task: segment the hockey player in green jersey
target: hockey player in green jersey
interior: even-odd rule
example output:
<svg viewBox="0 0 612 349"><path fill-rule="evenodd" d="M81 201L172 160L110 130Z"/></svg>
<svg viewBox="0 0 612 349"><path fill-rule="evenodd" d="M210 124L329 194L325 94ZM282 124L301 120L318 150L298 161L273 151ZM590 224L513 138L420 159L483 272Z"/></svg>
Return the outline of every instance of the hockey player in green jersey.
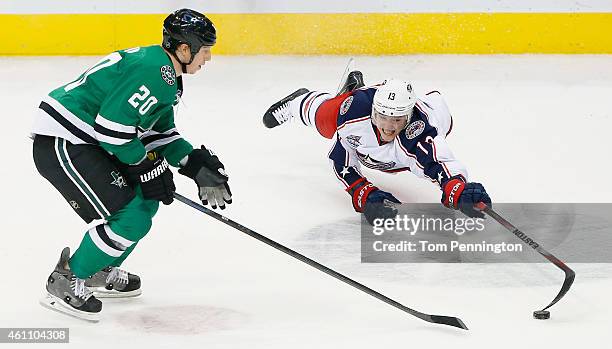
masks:
<svg viewBox="0 0 612 349"><path fill-rule="evenodd" d="M174 109L183 91L182 74L196 74L211 57L211 47L216 43L216 31L211 21L201 13L186 8L170 14L164 21L162 45L132 48L111 53L74 80L52 91L41 101L33 129L33 157L37 169L62 195L76 213L88 223L100 219L99 224L88 230L72 257L68 246L62 251L59 262L47 280L47 295L40 302L47 307L87 320L97 321L103 304L96 297L129 297L140 295L141 278L118 268L150 229L160 201L167 205L173 201L174 183L170 166L178 167L180 172L196 181L202 203L223 209L231 200L228 178L218 157L204 147L195 148L180 135L174 124Z"/></svg>

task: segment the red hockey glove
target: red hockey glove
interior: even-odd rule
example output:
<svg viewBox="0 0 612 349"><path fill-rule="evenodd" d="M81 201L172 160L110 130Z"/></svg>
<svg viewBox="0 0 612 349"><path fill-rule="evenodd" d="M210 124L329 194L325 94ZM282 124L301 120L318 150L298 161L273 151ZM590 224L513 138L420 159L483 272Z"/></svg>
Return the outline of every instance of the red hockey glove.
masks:
<svg viewBox="0 0 612 349"><path fill-rule="evenodd" d="M483 202L491 206L491 200L483 185L479 183L465 183L461 178L454 178L445 183L441 201L444 206L459 210L468 216L474 218L484 218L484 213L474 209L474 205L479 202Z"/></svg>
<svg viewBox="0 0 612 349"><path fill-rule="evenodd" d="M353 206L356 211L364 214L365 217L368 222L373 225L375 219L380 218L384 219L389 218L394 218L397 214L397 210L393 204L398 204L401 202L391 194L379 189L363 177L346 190L352 197Z"/></svg>

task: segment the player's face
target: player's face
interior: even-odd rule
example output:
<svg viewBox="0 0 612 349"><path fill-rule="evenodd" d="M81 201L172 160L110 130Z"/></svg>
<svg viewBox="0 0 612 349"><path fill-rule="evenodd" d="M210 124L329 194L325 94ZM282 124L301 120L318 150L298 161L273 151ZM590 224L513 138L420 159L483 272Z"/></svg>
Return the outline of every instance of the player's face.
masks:
<svg viewBox="0 0 612 349"><path fill-rule="evenodd" d="M374 124L378 129L380 133L382 140L386 142L391 142L405 127L407 123L407 119L405 116L399 117L392 117L383 115L379 113L375 110L373 110L372 115L372 119Z"/></svg>
<svg viewBox="0 0 612 349"><path fill-rule="evenodd" d="M211 60L211 47L203 46L200 50L195 56L191 64L187 65L186 73L190 74L194 74L200 70L203 65L207 62Z"/></svg>

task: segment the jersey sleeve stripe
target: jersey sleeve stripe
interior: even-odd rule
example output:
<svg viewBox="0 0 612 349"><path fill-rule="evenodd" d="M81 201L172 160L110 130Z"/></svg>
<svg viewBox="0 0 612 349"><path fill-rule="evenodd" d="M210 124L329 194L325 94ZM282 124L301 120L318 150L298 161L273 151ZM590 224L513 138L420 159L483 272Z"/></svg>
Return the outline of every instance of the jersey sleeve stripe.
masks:
<svg viewBox="0 0 612 349"><path fill-rule="evenodd" d="M172 136L178 134L178 130L175 128L173 128L163 132L153 131L155 130L148 130L143 133L140 137L141 139L145 139L149 137L162 137L167 136L165 137Z"/></svg>
<svg viewBox="0 0 612 349"><path fill-rule="evenodd" d="M141 141L145 147L146 151L150 151L151 150L168 144L174 141L182 138L182 137L176 128L172 128L161 133L153 130L149 130L140 136Z"/></svg>
<svg viewBox="0 0 612 349"><path fill-rule="evenodd" d="M176 129L172 129L174 130L167 131L170 133L164 133L148 132L144 135L143 136L145 137L141 137L141 142L145 145L161 140L178 136L180 137L180 135Z"/></svg>
<svg viewBox="0 0 612 349"><path fill-rule="evenodd" d="M105 136L114 138L131 140L137 136L137 134L134 128L134 132L128 133L115 131L110 129L108 129L98 124L95 124L94 128L97 138L100 134Z"/></svg>
<svg viewBox="0 0 612 349"><path fill-rule="evenodd" d="M95 120L96 125L100 125L106 129L118 132L127 133L136 133L136 127L134 126L121 124L103 117L102 115L98 114Z"/></svg>
<svg viewBox="0 0 612 349"><path fill-rule="evenodd" d="M170 137L168 137L149 142L145 144L145 150L148 151L152 150L158 147L160 147L166 145L175 141L175 140L182 139L181 135L177 134L177 135Z"/></svg>
<svg viewBox="0 0 612 349"><path fill-rule="evenodd" d="M118 138L110 136L107 136L101 133L96 133L96 137L99 142L102 142L107 143L113 145L122 145L127 143L131 141L131 139L122 138Z"/></svg>

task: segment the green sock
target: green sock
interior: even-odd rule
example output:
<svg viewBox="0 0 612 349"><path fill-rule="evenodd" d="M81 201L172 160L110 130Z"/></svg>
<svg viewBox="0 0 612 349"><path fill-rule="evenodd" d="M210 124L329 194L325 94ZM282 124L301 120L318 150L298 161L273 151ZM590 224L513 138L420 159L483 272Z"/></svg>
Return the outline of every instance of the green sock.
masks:
<svg viewBox="0 0 612 349"><path fill-rule="evenodd" d="M106 267L112 264L117 257L111 256L100 250L94 243L88 233L86 233L79 247L72 256L69 261L69 265L71 270L78 278L85 279Z"/></svg>
<svg viewBox="0 0 612 349"><path fill-rule="evenodd" d="M134 244L127 248L123 254L119 257L114 260L110 265L116 267L120 267L121 265L124 261L130 254L134 249L137 244L138 243L134 243Z"/></svg>

